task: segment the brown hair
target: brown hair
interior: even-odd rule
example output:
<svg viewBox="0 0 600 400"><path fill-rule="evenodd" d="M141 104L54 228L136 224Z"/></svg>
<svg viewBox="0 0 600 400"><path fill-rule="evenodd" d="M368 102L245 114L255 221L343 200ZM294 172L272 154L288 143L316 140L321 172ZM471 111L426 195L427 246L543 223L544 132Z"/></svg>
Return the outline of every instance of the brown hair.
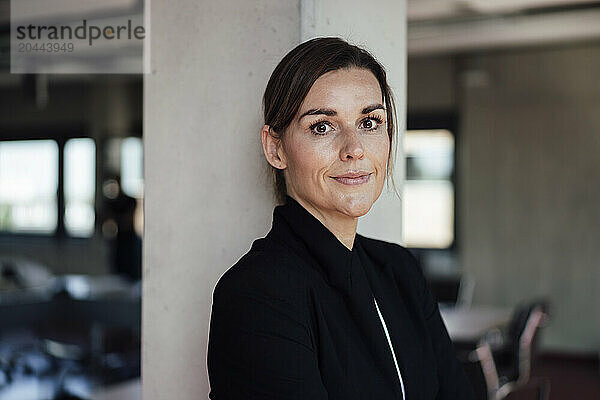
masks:
<svg viewBox="0 0 600 400"><path fill-rule="evenodd" d="M387 178L391 180L392 186L395 190L392 172L392 146L395 142L396 112L392 92L387 83L385 69L368 51L351 44L338 37L320 37L302 43L286 54L273 71L265 90L263 98L264 124L269 125L274 136L282 139L286 130L299 110L301 105L313 84L318 78L328 72L344 68L356 67L370 70L379 82L387 115L387 130L390 141L390 150L388 157ZM283 170L271 166L273 173L275 197L280 204L284 203L287 190Z"/></svg>

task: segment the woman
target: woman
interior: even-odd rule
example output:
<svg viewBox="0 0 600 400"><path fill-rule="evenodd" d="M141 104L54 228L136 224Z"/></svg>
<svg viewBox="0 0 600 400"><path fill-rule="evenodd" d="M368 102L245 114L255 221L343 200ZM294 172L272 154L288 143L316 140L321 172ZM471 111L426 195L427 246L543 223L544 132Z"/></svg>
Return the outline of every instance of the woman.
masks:
<svg viewBox="0 0 600 400"><path fill-rule="evenodd" d="M394 136L394 105L383 67L367 52L338 38L317 38L301 44L287 54L274 70L264 94L264 124L261 137L265 158L273 168L276 193L281 204L274 208L272 228L266 237L255 240L250 250L221 277L214 291L208 350L208 368L212 399L473 399L473 393L458 361L438 310L415 258L403 246L356 235L357 218L367 213L382 191L385 179L391 175L391 152Z"/></svg>

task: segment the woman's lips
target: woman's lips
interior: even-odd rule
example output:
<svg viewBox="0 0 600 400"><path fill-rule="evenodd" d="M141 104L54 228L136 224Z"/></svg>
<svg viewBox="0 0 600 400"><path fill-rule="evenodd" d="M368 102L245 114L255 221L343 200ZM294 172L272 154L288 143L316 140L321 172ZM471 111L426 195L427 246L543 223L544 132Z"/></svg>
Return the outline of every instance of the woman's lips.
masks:
<svg viewBox="0 0 600 400"><path fill-rule="evenodd" d="M347 185L359 185L368 182L370 178L371 174L371 173L368 174L355 177L347 177L343 176L339 177L331 177L335 180L340 183Z"/></svg>

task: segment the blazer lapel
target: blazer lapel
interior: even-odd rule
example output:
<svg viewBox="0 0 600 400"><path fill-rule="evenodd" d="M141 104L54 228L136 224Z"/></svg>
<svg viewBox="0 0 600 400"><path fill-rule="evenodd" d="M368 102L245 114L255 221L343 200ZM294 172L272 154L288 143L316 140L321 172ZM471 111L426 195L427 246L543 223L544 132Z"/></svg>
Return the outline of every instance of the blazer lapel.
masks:
<svg viewBox="0 0 600 400"><path fill-rule="evenodd" d="M395 398L401 398L401 391L394 363L382 325L379 319L373 298L373 294L369 286L367 276L356 256L352 258L351 266L350 293L346 298L350 311L355 322L360 331L361 336L366 342L368 347L373 353L377 368L382 371L385 378L394 390Z"/></svg>
<svg viewBox="0 0 600 400"><path fill-rule="evenodd" d="M374 289L378 294L378 302L380 302L380 310L387 322L390 335L396 354L400 370L403 375L407 397L415 399L420 397L419 390L414 390L421 387L422 383L424 363L423 342L427 337L426 332L419 332L416 327L422 326L408 310L409 308L413 309L414 305L410 305L405 302L406 297L401 295L399 288L396 284L392 272L392 263L388 263L382 270L384 276L374 282Z"/></svg>
<svg viewBox="0 0 600 400"><path fill-rule="evenodd" d="M400 262L400 260L381 259L383 254L379 251L378 257L370 257L374 261L369 268L365 268L365 273L377 300L380 310L387 325L388 330L396 355L397 362L404 381L406 398L417 399L423 394L418 390L424 383L424 361L423 342L427 337L427 333L417 330L416 326L423 326L418 320L418 316L408 311L417 308L419 304L407 304L411 296L407 293L402 293L402 289L396 283L393 273L394 264ZM393 361L390 356L389 362L394 369Z"/></svg>

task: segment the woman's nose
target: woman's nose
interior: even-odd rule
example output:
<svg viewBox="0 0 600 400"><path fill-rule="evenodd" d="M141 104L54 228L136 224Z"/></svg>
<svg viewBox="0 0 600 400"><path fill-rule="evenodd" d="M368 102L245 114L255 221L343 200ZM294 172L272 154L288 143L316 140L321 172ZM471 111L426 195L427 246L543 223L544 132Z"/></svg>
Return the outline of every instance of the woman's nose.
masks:
<svg viewBox="0 0 600 400"><path fill-rule="evenodd" d="M341 161L345 161L351 159L362 159L364 156L364 151L363 146L357 131L351 128L345 132L344 138L344 142L341 149L340 154Z"/></svg>

